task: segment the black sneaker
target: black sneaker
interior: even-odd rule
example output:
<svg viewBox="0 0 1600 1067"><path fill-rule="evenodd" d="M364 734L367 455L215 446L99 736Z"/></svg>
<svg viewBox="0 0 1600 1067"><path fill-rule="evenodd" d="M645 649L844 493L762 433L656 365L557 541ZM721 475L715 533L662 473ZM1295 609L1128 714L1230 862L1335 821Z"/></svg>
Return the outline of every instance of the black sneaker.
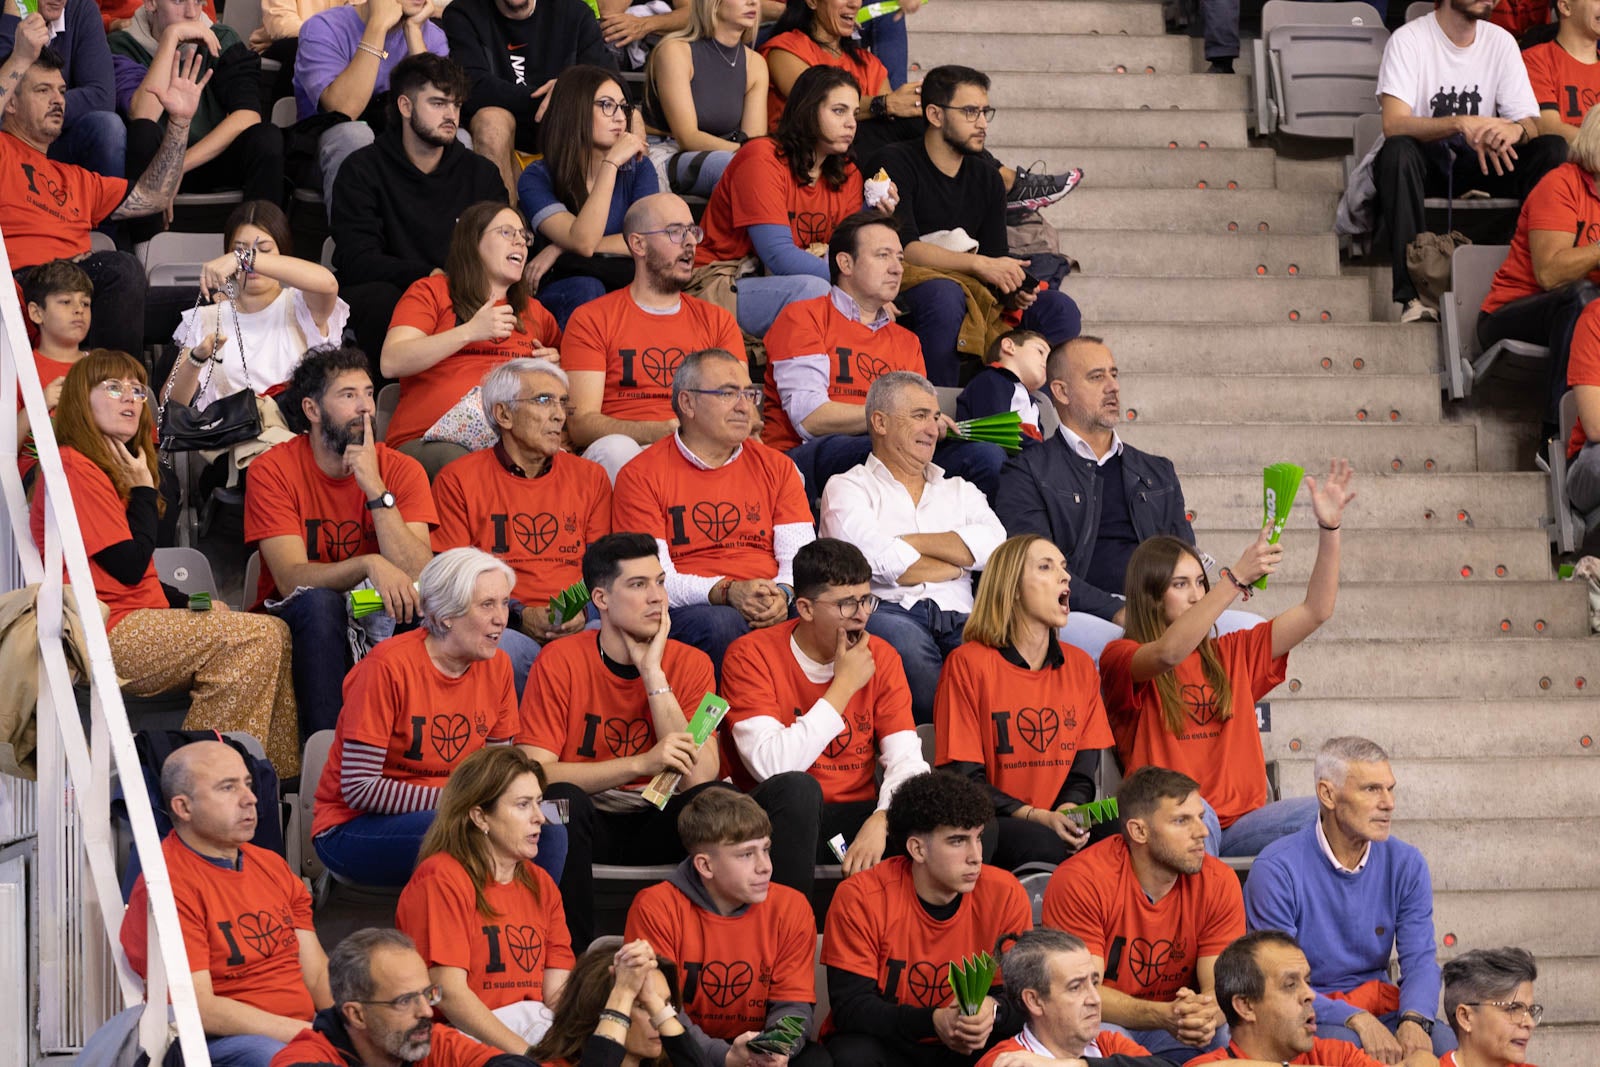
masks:
<svg viewBox="0 0 1600 1067"><path fill-rule="evenodd" d="M1007 209L1011 211L1038 210L1062 198L1073 190L1083 179L1084 173L1081 168L1074 168L1057 175L1042 172L1043 161L1036 161L1031 168L1017 167L1015 180L1007 198Z"/></svg>

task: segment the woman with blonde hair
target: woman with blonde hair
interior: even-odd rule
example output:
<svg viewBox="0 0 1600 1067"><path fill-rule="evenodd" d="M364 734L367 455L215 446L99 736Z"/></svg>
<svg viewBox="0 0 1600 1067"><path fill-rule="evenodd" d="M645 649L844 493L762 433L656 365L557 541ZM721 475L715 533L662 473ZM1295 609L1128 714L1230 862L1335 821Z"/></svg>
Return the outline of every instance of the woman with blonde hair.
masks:
<svg viewBox="0 0 1600 1067"><path fill-rule="evenodd" d="M527 1054L547 1067L711 1067L710 1063L678 1018L679 989L675 963L657 957L649 943L641 939L615 947L613 943L598 942L579 959L564 988L551 1029Z"/></svg>
<svg viewBox="0 0 1600 1067"><path fill-rule="evenodd" d="M413 938L443 996L438 1008L453 1025L481 1042L518 1054L544 1035L552 1020L548 1005L555 1002L575 961L556 879L535 863L548 824L541 807L545 780L542 765L514 747L481 748L455 768L439 796L436 817L421 842L418 867L397 902L396 926Z"/></svg>
<svg viewBox="0 0 1600 1067"><path fill-rule="evenodd" d="M125 353L96 348L72 366L64 379L52 424L98 599L109 608L108 639L117 674L125 679L124 691L142 697L187 687L192 701L184 728L246 732L260 740L280 776L298 774L300 755L287 626L272 616L231 612L215 594L207 610L189 610L189 598L159 582L153 560L158 516L166 508L156 489L159 473L148 382L142 364ZM43 546L47 490L35 492L30 518L34 543Z"/></svg>
<svg viewBox="0 0 1600 1067"><path fill-rule="evenodd" d="M1185 773L1200 783L1209 835L1206 848L1214 855L1253 856L1272 841L1301 827L1315 815L1316 798L1300 797L1268 803L1266 768L1253 706L1285 678L1288 653L1332 617L1338 589L1342 514L1356 494L1349 488L1353 472L1347 460L1335 459L1323 481L1307 476L1305 493L1320 531L1317 553L1303 601L1254 628L1212 637L1217 618L1239 598L1249 600L1255 580L1275 573L1283 556L1282 545L1268 543L1269 524L1231 568L1224 568L1213 586L1194 546L1165 534L1144 541L1129 559L1126 581L1125 637L1108 642L1101 656L1102 693L1125 775L1149 764Z"/></svg>
<svg viewBox="0 0 1600 1067"><path fill-rule="evenodd" d="M990 555L963 633L963 643L946 658L935 702L936 762L986 786L999 818L999 834L993 864L1010 870L1028 862L1060 863L1088 842L1087 828L1061 810L1094 799L1100 751L1114 743L1100 695L1099 677L1088 654L1059 641L1058 633L1067 620L1070 582L1063 554L1051 541L1036 535L1021 535L1005 541Z"/></svg>

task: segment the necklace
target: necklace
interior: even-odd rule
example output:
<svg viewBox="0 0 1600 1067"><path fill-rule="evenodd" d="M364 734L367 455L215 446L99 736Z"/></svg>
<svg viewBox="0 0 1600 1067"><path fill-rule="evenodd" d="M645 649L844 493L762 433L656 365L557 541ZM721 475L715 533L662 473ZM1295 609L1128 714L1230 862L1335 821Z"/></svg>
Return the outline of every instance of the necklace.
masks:
<svg viewBox="0 0 1600 1067"><path fill-rule="evenodd" d="M735 44L732 57L725 52L720 42L713 37L708 39L724 62L732 69L736 68L744 47L742 42Z"/></svg>

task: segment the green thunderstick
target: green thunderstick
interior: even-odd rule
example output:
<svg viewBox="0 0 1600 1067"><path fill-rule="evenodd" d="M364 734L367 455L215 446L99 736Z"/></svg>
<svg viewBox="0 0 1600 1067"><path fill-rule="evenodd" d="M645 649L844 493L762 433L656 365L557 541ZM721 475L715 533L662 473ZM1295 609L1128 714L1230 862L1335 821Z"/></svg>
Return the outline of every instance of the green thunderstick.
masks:
<svg viewBox="0 0 1600 1067"><path fill-rule="evenodd" d="M952 962L949 966L948 980L962 1015L974 1016L980 1011L984 1000L989 994L998 967L997 963L990 953L984 951L958 962Z"/></svg>
<svg viewBox="0 0 1600 1067"><path fill-rule="evenodd" d="M1282 462L1271 465L1263 469L1263 492L1264 506L1263 525L1271 524L1268 540L1269 545L1277 543L1287 522L1292 505L1305 475L1304 469L1291 463ZM1258 589L1266 589L1267 578L1264 574L1252 584Z"/></svg>
<svg viewBox="0 0 1600 1067"><path fill-rule="evenodd" d="M381 595L376 589L355 589L348 594L348 607L349 613L353 618L358 620L383 611L383 604Z"/></svg>
<svg viewBox="0 0 1600 1067"><path fill-rule="evenodd" d="M585 610L589 601L589 591L584 581L580 579L552 598L549 604L549 622L556 626L563 625Z"/></svg>
<svg viewBox="0 0 1600 1067"><path fill-rule="evenodd" d="M1061 813L1075 819L1082 828L1088 829L1095 825L1116 821L1120 816L1116 797L1109 797L1104 799L1059 809Z"/></svg>
<svg viewBox="0 0 1600 1067"><path fill-rule="evenodd" d="M788 1056L797 1051L805 1036L805 1022L801 1016L790 1015L782 1017L770 1028L757 1035L748 1042L748 1048L756 1052L782 1056Z"/></svg>
<svg viewBox="0 0 1600 1067"><path fill-rule="evenodd" d="M1022 446L1021 415L1014 411L1001 413L956 422L952 435L962 440L997 444L1009 453L1019 452Z"/></svg>

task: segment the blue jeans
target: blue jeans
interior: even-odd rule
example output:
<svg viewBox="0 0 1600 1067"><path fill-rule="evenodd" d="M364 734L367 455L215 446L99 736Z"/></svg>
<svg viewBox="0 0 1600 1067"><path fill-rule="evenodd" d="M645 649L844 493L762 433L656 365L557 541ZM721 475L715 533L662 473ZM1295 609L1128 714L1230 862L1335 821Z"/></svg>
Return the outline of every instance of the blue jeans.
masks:
<svg viewBox="0 0 1600 1067"><path fill-rule="evenodd" d="M1160 1057L1174 1064L1183 1064L1202 1053L1220 1049L1228 1045L1229 1031L1226 1025L1220 1026L1211 1043L1201 1049L1182 1044L1167 1030L1133 1030L1115 1024L1103 1023L1102 1029L1116 1031L1130 1037L1149 1051L1152 1055Z"/></svg>
<svg viewBox="0 0 1600 1067"><path fill-rule="evenodd" d="M932 599L914 602L909 608L884 601L867 621L868 632L888 642L901 656L911 693L914 718L918 724L932 723L936 688L945 657L962 643L962 632L968 617L966 613L942 610Z"/></svg>
<svg viewBox="0 0 1600 1067"><path fill-rule="evenodd" d="M704 651L712 662L720 685L720 671L727 648L736 639L750 632L750 627L741 613L731 606L698 604L671 609L671 638L687 644ZM698 705L699 695L690 693L679 695L686 714L693 715L692 705Z"/></svg>
<svg viewBox="0 0 1600 1067"><path fill-rule="evenodd" d="M605 285L598 278L574 275L550 282L540 287L536 295L538 300L556 319L563 331L571 314L582 304L605 295Z"/></svg>
<svg viewBox="0 0 1600 1067"><path fill-rule="evenodd" d="M764 336L779 313L788 303L825 295L830 291L830 285L825 279L812 275L749 276L738 279L734 286L737 293L736 316L738 324L744 332L757 337Z"/></svg>
<svg viewBox="0 0 1600 1067"><path fill-rule="evenodd" d="M213 1067L268 1067L276 1053L286 1047L284 1042L262 1035L246 1034L215 1037L207 1036L207 1047Z"/></svg>
<svg viewBox="0 0 1600 1067"><path fill-rule="evenodd" d="M1091 657L1097 665L1104 648L1109 642L1123 636L1123 628L1108 620L1083 611L1071 611L1068 622L1057 632L1060 640L1083 651ZM1232 609L1223 612L1214 625L1213 632L1216 636L1253 628L1265 621L1260 616L1244 611Z"/></svg>
<svg viewBox="0 0 1600 1067"><path fill-rule="evenodd" d="M366 123L359 120L340 123L324 131L318 141L318 171L320 175L325 209L331 216L335 179L344 161L354 152L373 143L375 138L373 129Z"/></svg>
<svg viewBox="0 0 1600 1067"><path fill-rule="evenodd" d="M1441 1019L1436 1021L1432 1035L1434 1057L1441 1057L1447 1052L1457 1049L1456 1037L1446 1022ZM1341 1024L1333 1023L1318 1023L1317 1036L1321 1038L1344 1041L1358 1047L1363 1047L1360 1039L1355 1031ZM1399 1024L1399 1010L1377 1017L1392 1033Z"/></svg>
<svg viewBox="0 0 1600 1067"><path fill-rule="evenodd" d="M692 184L682 194L708 198L734 155L727 151L712 151L702 153L687 153L674 166L669 163L669 174L672 180L672 187L676 191L686 178L692 157L698 155L704 157L699 171Z"/></svg>
<svg viewBox="0 0 1600 1067"><path fill-rule="evenodd" d="M520 705L521 699L529 672L541 649L540 644L521 631L508 626L503 630L499 643L499 648L507 653L512 663L516 696Z"/></svg>
<svg viewBox="0 0 1600 1067"><path fill-rule="evenodd" d="M291 633L292 670L302 739L319 731L334 729L342 706L342 687L345 676L353 664L347 633L347 612L344 592L333 589L307 589L273 612L287 623Z"/></svg>
<svg viewBox="0 0 1600 1067"><path fill-rule="evenodd" d="M886 67L891 89L899 89L908 79L908 38L904 13L897 11L871 19L865 23L858 24L858 31L863 45L877 57Z"/></svg>
<svg viewBox="0 0 1600 1067"><path fill-rule="evenodd" d="M1203 818L1208 829L1206 851L1212 856L1255 857L1273 841L1304 828L1316 815L1319 801L1314 797L1293 797L1271 802L1238 818L1224 830L1209 802L1205 802Z"/></svg>
<svg viewBox="0 0 1600 1067"><path fill-rule="evenodd" d="M48 157L54 160L79 166L107 177L124 178L127 147L127 126L115 111L90 111L75 117L71 123L63 127L61 135L50 147Z"/></svg>
<svg viewBox="0 0 1600 1067"><path fill-rule="evenodd" d="M907 311L901 323L917 334L922 346L928 377L935 385L950 387L959 386L962 355L957 348L960 331L966 312L965 292L957 282L947 279L933 279L902 291L897 303ZM1054 289L1038 292L1038 298L1021 314L1020 327L1041 333L1052 346L1075 337L1081 332L1081 314L1075 302L1064 293ZM969 358L981 360L983 353L968 353Z"/></svg>
<svg viewBox="0 0 1600 1067"><path fill-rule="evenodd" d="M810 499L818 499L830 478L865 462L871 451L871 441L867 435L827 434L805 441L790 451L789 456L800 470ZM935 447L934 461L950 475L972 482L992 500L1006 455L998 445L980 442L969 442L946 438Z"/></svg>
<svg viewBox="0 0 1600 1067"><path fill-rule="evenodd" d="M416 865L418 847L437 814L432 809L395 815L362 814L315 837L313 843L317 854L329 871L342 880L359 885L399 888L407 884ZM534 862L558 882L563 872L567 850L567 826L554 822L546 822L541 835L539 851Z"/></svg>

